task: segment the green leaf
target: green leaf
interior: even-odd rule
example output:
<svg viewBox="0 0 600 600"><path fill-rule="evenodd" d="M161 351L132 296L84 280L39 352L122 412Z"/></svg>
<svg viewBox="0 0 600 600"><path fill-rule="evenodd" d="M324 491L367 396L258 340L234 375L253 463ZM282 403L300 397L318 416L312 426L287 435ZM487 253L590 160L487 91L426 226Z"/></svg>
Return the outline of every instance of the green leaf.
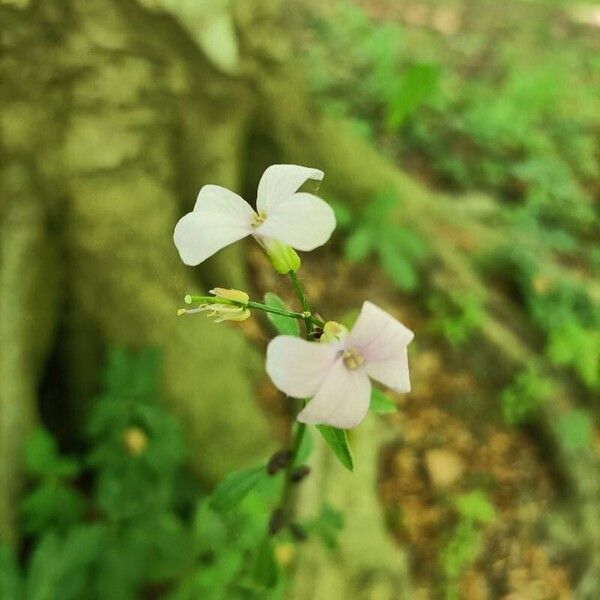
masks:
<svg viewBox="0 0 600 600"><path fill-rule="evenodd" d="M370 410L376 414L388 414L397 412L397 406L395 402L381 391L372 387L370 407Z"/></svg>
<svg viewBox="0 0 600 600"><path fill-rule="evenodd" d="M86 590L92 565L107 552L105 525L95 525L81 525L71 528L65 536L60 536L54 532L47 532L37 543L32 553L29 563L25 597L29 600L74 600L87 597Z"/></svg>
<svg viewBox="0 0 600 600"><path fill-rule="evenodd" d="M65 529L72 526L78 521L82 519L85 512L85 502L79 492L65 484L51 480L41 484L26 496L22 502L21 508L24 520L24 528L28 533L41 532L50 528Z"/></svg>
<svg viewBox="0 0 600 600"><path fill-rule="evenodd" d="M232 473L227 475L218 485L214 491L211 498L210 503L211 508L217 512L228 512L241 502L246 496L266 475L266 471L265 466L261 466Z"/></svg>
<svg viewBox="0 0 600 600"><path fill-rule="evenodd" d="M253 567L253 578L256 583L268 589L274 588L277 583L279 575L279 569L275 559L272 541L269 537L264 537L260 545L257 550Z"/></svg>
<svg viewBox="0 0 600 600"><path fill-rule="evenodd" d="M56 442L50 433L40 427L33 432L27 441L25 452L25 458L27 467L31 473L38 475L47 475L52 473L58 460L58 451Z"/></svg>
<svg viewBox="0 0 600 600"><path fill-rule="evenodd" d="M354 469L353 460L350 448L348 444L347 438L345 430L339 429L325 425L316 425L317 428L328 445L331 448L338 459L348 470L353 471Z"/></svg>
<svg viewBox="0 0 600 600"><path fill-rule="evenodd" d="M485 493L479 490L475 490L457 497L455 503L456 507L461 516L465 519L480 523L487 523L491 522L495 519L496 515L494 507L489 501Z"/></svg>
<svg viewBox="0 0 600 600"><path fill-rule="evenodd" d="M307 428L304 433L301 444L296 454L295 463L297 465L301 465L307 460L311 453L314 446L314 442L313 437L309 429Z"/></svg>
<svg viewBox="0 0 600 600"><path fill-rule="evenodd" d="M439 78L440 70L436 64L414 64L404 75L395 91L388 101L386 120L386 124L389 130L393 131L397 130L404 120L412 113L432 94L436 87Z"/></svg>
<svg viewBox="0 0 600 600"><path fill-rule="evenodd" d="M412 265L399 250L396 245L389 240L384 238L379 244L379 254L382 266L386 273L394 284L403 290L410 290L414 289L417 283L417 275Z"/></svg>
<svg viewBox="0 0 600 600"><path fill-rule="evenodd" d="M267 317L275 329L279 334L300 337L300 327L297 319L291 318L270 313L266 313ZM279 296L271 292L265 293L264 300L265 304L274 308L290 311L292 311Z"/></svg>
<svg viewBox="0 0 600 600"><path fill-rule="evenodd" d="M364 227L354 231L347 239L344 246L344 254L346 259L352 261L357 261L365 259L370 252L373 246L372 233L370 229Z"/></svg>

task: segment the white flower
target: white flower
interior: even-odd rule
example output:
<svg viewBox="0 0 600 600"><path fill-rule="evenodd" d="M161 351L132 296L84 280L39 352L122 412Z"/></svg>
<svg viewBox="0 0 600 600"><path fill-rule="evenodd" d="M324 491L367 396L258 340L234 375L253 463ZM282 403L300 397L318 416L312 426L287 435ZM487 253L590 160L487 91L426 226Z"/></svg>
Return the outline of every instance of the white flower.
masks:
<svg viewBox="0 0 600 600"><path fill-rule="evenodd" d="M356 426L365 416L369 407L371 392L371 378L398 392L410 392L407 346L414 336L413 332L387 313L370 302L365 302L354 326L347 335L332 336L333 341L326 343L309 342L293 336L279 336L272 340L267 349L266 370L276 387L288 395L297 398L313 398L298 415L298 420L305 423L326 424L339 428L348 429Z"/></svg>
<svg viewBox="0 0 600 600"><path fill-rule="evenodd" d="M279 248L284 244L305 252L324 244L332 234L336 223L333 211L327 203L312 194L297 191L307 179L322 180L324 174L321 170L293 165L272 165L266 169L259 183L257 197L257 212L236 193L216 185L206 185L201 188L193 211L181 218L175 227L174 241L184 263L190 265L197 265L228 245L251 234L269 251L269 247Z"/></svg>

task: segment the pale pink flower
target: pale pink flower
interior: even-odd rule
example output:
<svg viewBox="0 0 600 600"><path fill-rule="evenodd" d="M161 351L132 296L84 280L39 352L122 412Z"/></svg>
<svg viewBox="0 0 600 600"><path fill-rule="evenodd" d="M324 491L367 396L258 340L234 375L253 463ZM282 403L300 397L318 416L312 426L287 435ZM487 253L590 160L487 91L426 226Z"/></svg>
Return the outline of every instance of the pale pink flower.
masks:
<svg viewBox="0 0 600 600"><path fill-rule="evenodd" d="M251 234L268 252L283 244L302 251L309 251L324 244L330 237L336 225L334 213L328 204L313 194L296 191L309 179L321 181L325 173L319 170L295 165L272 165L266 169L259 182L256 205L258 213L239 195L225 188L215 185L206 185L201 188L193 211L181 218L175 227L174 241L184 263L190 265L198 265L221 249Z"/></svg>
<svg viewBox="0 0 600 600"><path fill-rule="evenodd" d="M305 423L325 424L344 429L352 428L360 423L368 411L371 393L370 377L397 392L410 392L407 347L414 336L413 332L382 309L367 301L363 304L361 312L352 330L346 334L340 334L328 343L309 342L293 336L279 336L272 340L267 349L266 370L276 387L291 397L312 399L298 415L298 420Z"/></svg>

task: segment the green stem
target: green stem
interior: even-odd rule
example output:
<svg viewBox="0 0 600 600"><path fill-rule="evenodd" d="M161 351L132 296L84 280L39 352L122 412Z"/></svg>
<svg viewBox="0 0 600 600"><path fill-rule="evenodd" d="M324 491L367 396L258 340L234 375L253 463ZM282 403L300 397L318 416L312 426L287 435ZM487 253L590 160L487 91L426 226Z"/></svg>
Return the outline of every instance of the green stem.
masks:
<svg viewBox="0 0 600 600"><path fill-rule="evenodd" d="M305 316L304 314L291 311L288 311L253 301L249 301L245 306L256 309L266 312L300 320L305 320ZM237 305L243 306L241 303Z"/></svg>
<svg viewBox="0 0 600 600"><path fill-rule="evenodd" d="M306 336L309 341L313 339L313 322L310 304L303 287L299 280L295 271L290 271L289 274L296 294L302 306L303 310L306 315L304 319L306 327Z"/></svg>
<svg viewBox="0 0 600 600"><path fill-rule="evenodd" d="M297 421L291 449L291 457L284 474L284 481L281 494L279 506L282 511L286 520L291 521L293 514L292 492L294 484L292 480L292 476L296 465L297 456L307 430L306 424ZM296 294L302 306L304 312L303 316L306 326L306 339L310 341L314 339L313 328L313 324L321 326L325 325L323 321L315 318L312 314L310 304L303 287L294 271L290 271L289 274Z"/></svg>
<svg viewBox="0 0 600 600"><path fill-rule="evenodd" d="M290 502L293 483L292 482L292 476L296 461L297 455L302 443L306 430L306 424L298 422L297 425L291 450L292 454L291 458L286 468L283 487L281 497L280 506L284 511L286 518L291 517L291 506L289 506Z"/></svg>

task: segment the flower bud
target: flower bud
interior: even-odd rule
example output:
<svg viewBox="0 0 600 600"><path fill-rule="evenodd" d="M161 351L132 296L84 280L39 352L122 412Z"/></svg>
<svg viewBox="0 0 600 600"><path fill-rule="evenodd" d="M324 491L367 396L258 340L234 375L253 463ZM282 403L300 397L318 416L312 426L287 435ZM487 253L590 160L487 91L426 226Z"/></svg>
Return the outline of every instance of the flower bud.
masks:
<svg viewBox="0 0 600 600"><path fill-rule="evenodd" d="M298 271L301 265L301 261L298 255L292 247L277 240L268 239L270 240L263 240L262 244L275 270L281 274L286 274L291 271Z"/></svg>
<svg viewBox="0 0 600 600"><path fill-rule="evenodd" d="M292 483L298 483L304 479L309 474L311 469L308 465L301 465L293 470L291 475L291 479Z"/></svg>
<svg viewBox="0 0 600 600"><path fill-rule="evenodd" d="M269 475L274 475L279 471L287 466L292 457L292 453L288 450L281 450L272 455L267 464L267 471Z"/></svg>
<svg viewBox="0 0 600 600"><path fill-rule="evenodd" d="M349 332L347 328L343 325L337 322L333 321L327 321L323 327L323 332L319 340L324 343L330 343L328 342L343 340L347 336Z"/></svg>
<svg viewBox="0 0 600 600"><path fill-rule="evenodd" d="M307 534L304 528L300 525L296 523L291 523L289 526L289 530L292 536L296 541L300 542L304 542L307 538Z"/></svg>

